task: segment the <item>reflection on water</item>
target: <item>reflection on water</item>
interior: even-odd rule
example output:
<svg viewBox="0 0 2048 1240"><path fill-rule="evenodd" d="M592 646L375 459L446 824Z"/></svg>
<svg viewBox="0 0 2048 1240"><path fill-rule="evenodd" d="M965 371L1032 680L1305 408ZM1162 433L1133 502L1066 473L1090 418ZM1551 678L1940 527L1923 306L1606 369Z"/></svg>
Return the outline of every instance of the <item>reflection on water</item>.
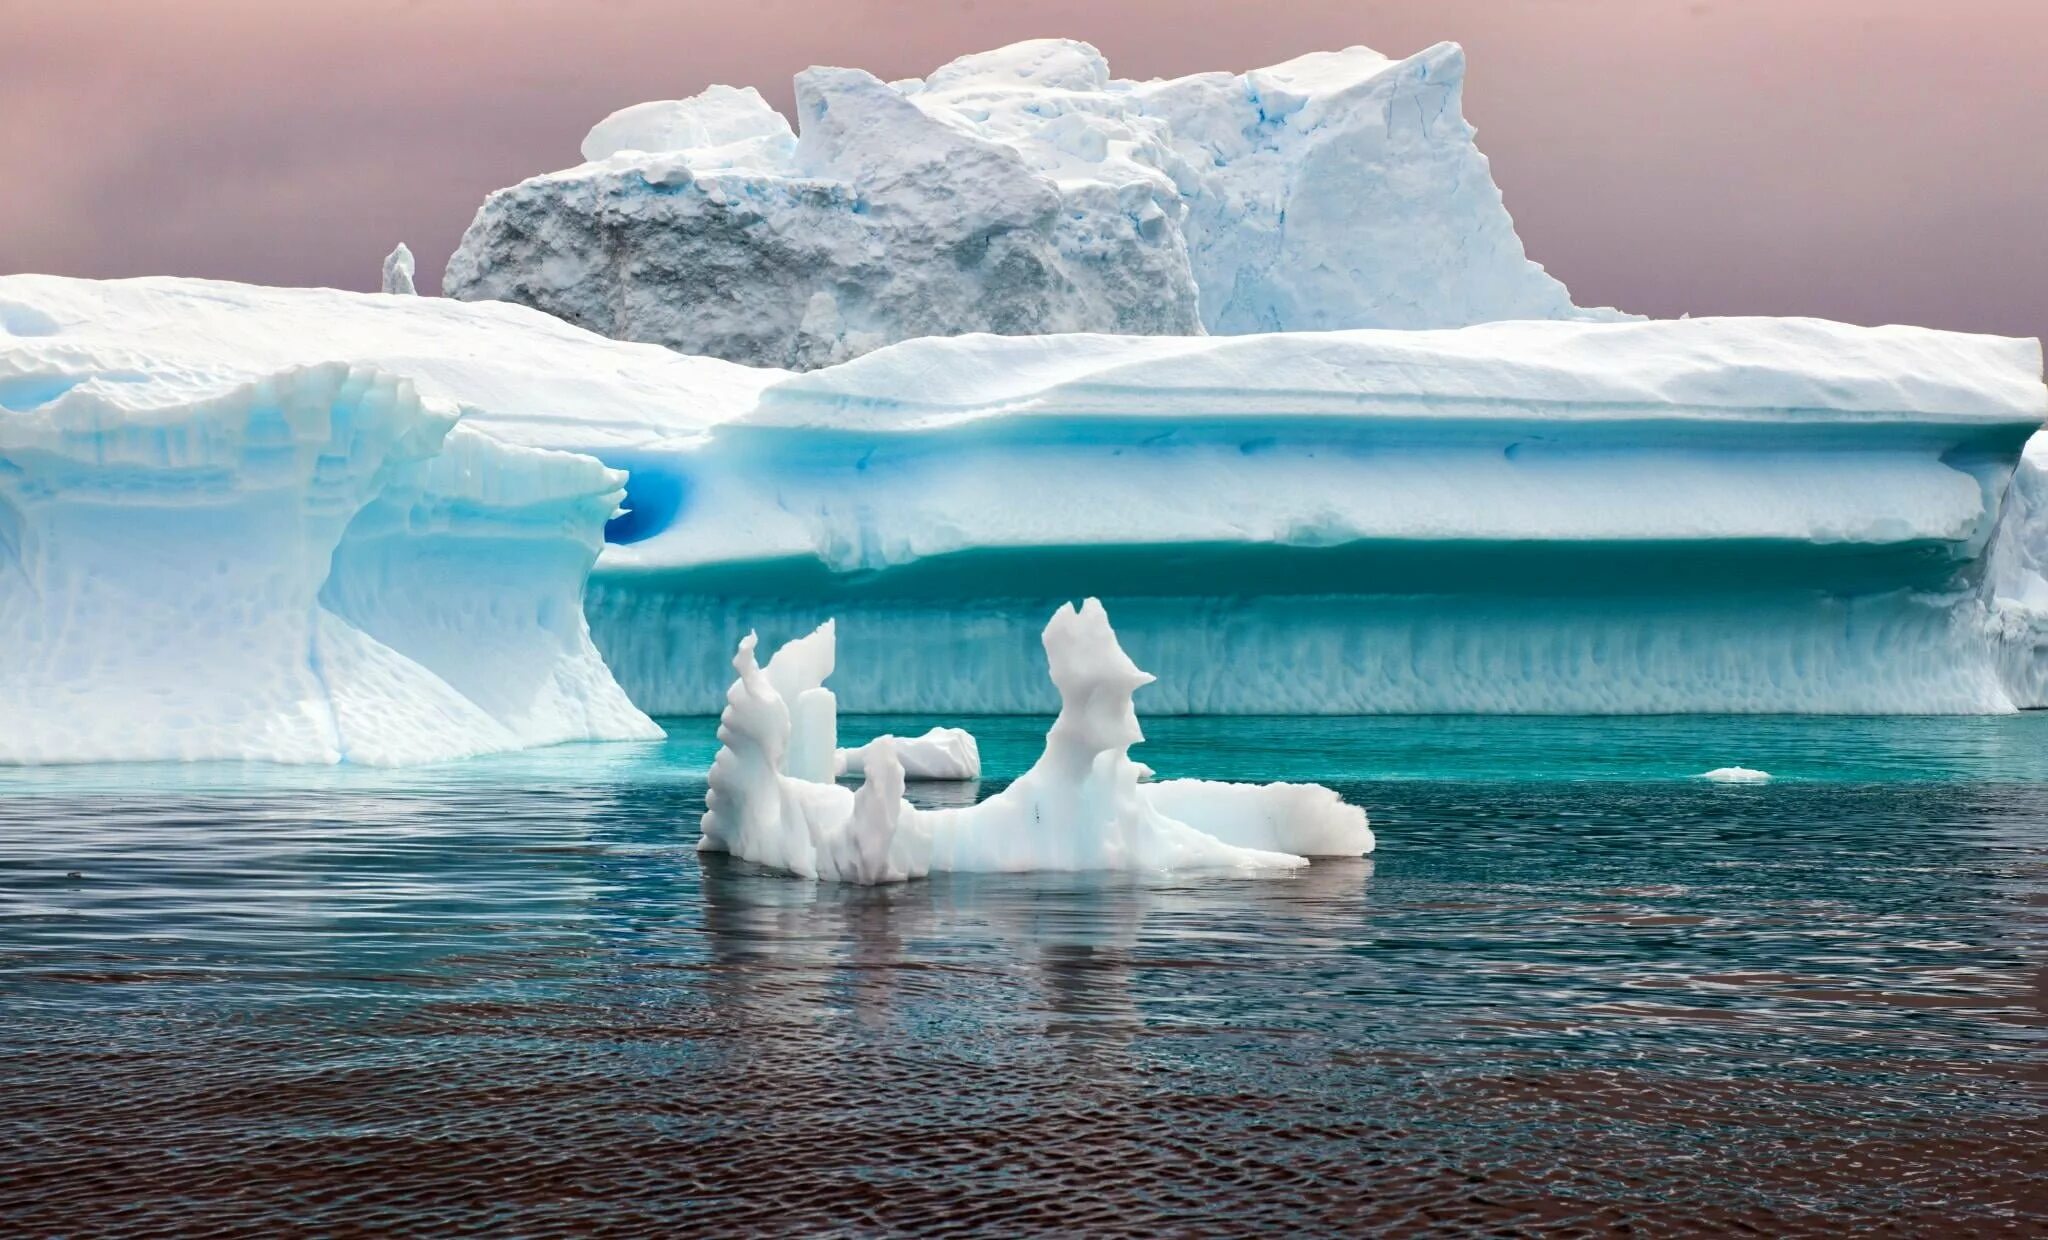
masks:
<svg viewBox="0 0 2048 1240"><path fill-rule="evenodd" d="M2036 721L1342 721L1174 721L1150 725L1161 774L1320 775L1372 808L1382 852L1281 877L953 876L874 890L804 884L693 850L709 733L693 724L665 745L597 747L421 772L15 772L0 787L0 1215L11 1235L474 1231L523 1233L922 1229L945 1222L998 1234L1582 1226L1753 1228L1773 1234L1883 1222L1908 1231L2039 1227L2048 984L2048 784ZM1041 722L987 720L992 790L1030 758ZM1785 783L1718 788L1682 779L1689 767L1789 764Z"/></svg>

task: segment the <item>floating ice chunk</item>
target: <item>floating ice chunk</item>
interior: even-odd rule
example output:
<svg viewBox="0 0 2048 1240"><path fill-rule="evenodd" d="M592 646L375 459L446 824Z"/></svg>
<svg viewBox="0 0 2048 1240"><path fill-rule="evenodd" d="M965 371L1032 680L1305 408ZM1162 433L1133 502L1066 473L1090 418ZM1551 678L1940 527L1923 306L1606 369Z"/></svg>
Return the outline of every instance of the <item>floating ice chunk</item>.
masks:
<svg viewBox="0 0 2048 1240"><path fill-rule="evenodd" d="M414 256L406 244L401 241L383 262L381 291L386 294L407 295L416 295Z"/></svg>
<svg viewBox="0 0 2048 1240"><path fill-rule="evenodd" d="M1153 679L1125 655L1099 602L1090 598L1080 609L1064 604L1046 627L1042 640L1062 705L1038 762L1001 792L974 806L921 811L901 799L905 770L895 738L882 738L859 751L867 780L857 792L799 777L790 768L792 717L774 677L757 665L754 634L741 641L719 731L721 748L712 766L700 850L721 851L805 877L861 883L894 881L940 871L1288 869L1307 864L1304 855L1280 849L1282 843L1316 855L1361 855L1375 846L1364 812L1324 789L1295 785L1247 786L1189 781L1140 786L1148 770L1127 755L1142 738L1131 695ZM830 626L802 639L794 663L809 672L829 665ZM1163 805L1201 818L1202 829L1176 817ZM818 691L807 676L791 678L801 693Z"/></svg>
<svg viewBox="0 0 2048 1240"><path fill-rule="evenodd" d="M976 738L964 728L935 727L916 737L882 736L861 747L840 749L836 755L839 774L863 774L870 755L886 741L907 779L926 781L963 781L980 779L981 763Z"/></svg>
<svg viewBox="0 0 2048 1240"><path fill-rule="evenodd" d="M626 698L594 647L580 604L626 476L591 457L505 442L456 419L519 389L505 366L522 355L542 385L555 366L601 388L606 381L548 351L561 326L440 300L168 280L99 282L0 277L0 465L0 763L226 759L382 765L434 761L570 740L659 739L662 731ZM459 401L433 383L436 372L468 390ZM608 357L621 347L587 336Z"/></svg>
<svg viewBox="0 0 2048 1240"><path fill-rule="evenodd" d="M1711 782L1737 784L1757 784L1771 781L1773 777L1770 773L1760 770L1738 766L1730 766L1708 771L1697 777Z"/></svg>
<svg viewBox="0 0 2048 1240"><path fill-rule="evenodd" d="M1244 784L1181 778L1144 784L1139 793L1159 812L1234 845L1316 857L1358 856L1373 850L1373 837L1364 811L1343 801L1334 790L1321 785L1288 783Z"/></svg>

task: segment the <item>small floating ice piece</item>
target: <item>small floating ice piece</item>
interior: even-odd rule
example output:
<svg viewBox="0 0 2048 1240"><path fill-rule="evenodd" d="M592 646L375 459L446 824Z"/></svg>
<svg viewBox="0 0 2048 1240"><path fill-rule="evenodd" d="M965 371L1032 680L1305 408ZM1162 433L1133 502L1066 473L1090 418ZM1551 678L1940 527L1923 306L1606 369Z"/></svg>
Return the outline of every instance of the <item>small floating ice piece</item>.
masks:
<svg viewBox="0 0 2048 1240"><path fill-rule="evenodd" d="M835 636L831 623L785 647L762 668L752 633L740 643L718 735L722 745L710 772L700 851L720 851L809 878L869 884L914 878L938 871L1014 872L1056 870L1165 871L1196 868L1278 871L1307 865L1307 856L1363 855L1375 846L1366 813L1314 785L1240 785L1187 781L1140 784L1149 771L1127 754L1143 738L1132 704L1132 692L1153 680L1122 651L1100 602L1090 598L1080 609L1063 605L1044 630L1044 647L1063 704L1038 763L994 796L973 806L919 810L902 799L906 751L931 738L882 738L854 752L867 781L852 793L819 767L836 724L830 692L820 684L833 667Z"/></svg>
<svg viewBox="0 0 2048 1240"><path fill-rule="evenodd" d="M981 763L976 738L964 728L934 727L918 737L882 736L861 747L837 749L836 762L838 774L865 774L868 758L883 741L890 741L906 779L914 781L977 781L981 775Z"/></svg>
<svg viewBox="0 0 2048 1240"><path fill-rule="evenodd" d="M1710 782L1736 784L1757 784L1769 782L1774 778L1769 772L1740 766L1730 766L1710 770L1696 777Z"/></svg>

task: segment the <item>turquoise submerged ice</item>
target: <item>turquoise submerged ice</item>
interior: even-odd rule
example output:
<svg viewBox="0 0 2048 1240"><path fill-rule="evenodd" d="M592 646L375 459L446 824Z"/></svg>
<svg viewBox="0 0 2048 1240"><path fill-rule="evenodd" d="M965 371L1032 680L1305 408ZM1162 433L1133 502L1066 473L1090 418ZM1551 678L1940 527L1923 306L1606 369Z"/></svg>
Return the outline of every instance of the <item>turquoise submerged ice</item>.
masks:
<svg viewBox="0 0 2048 1240"><path fill-rule="evenodd" d="M600 564L588 604L597 640L634 699L655 712L703 712L727 680L719 651L752 626L776 641L838 617L841 700L853 711L1032 712L1052 707L1034 647L1039 617L1068 597L1102 596L1133 658L1163 675L1148 704L1157 713L1821 711L2000 712L2035 700L1984 575L2020 448L2045 414L2038 344L2029 341L1795 320L1711 319L1648 323L1513 322L1434 332L1349 331L1231 338L973 337L912 341L764 388L754 406L686 451L648 452L630 465L629 518Z"/></svg>
<svg viewBox="0 0 2048 1240"><path fill-rule="evenodd" d="M1151 713L1686 711L1996 712L2041 702L2041 487L2013 467L2045 411L2037 342L1802 320L1527 321L1418 332L1371 330L1230 337L970 336L910 341L800 375L612 341L519 306L165 279L104 282L5 276L0 301L0 758L15 761L228 757L402 763L559 741L651 735L647 713L712 714L723 702L736 641L756 628L770 647L838 618L840 704L849 711L1046 712L1055 707L1037 632L1059 603L1099 595L1134 661L1160 674Z"/></svg>

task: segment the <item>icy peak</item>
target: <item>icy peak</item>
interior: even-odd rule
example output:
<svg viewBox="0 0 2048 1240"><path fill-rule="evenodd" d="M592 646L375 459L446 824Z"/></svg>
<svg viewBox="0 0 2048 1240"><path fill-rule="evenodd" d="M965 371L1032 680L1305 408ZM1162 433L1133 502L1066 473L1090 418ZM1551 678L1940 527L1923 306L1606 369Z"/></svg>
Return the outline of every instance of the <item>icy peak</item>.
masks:
<svg viewBox="0 0 2048 1240"><path fill-rule="evenodd" d="M416 291L414 280L415 262L413 254L405 243L400 242L383 261L381 290L384 294L415 295Z"/></svg>
<svg viewBox="0 0 2048 1240"><path fill-rule="evenodd" d="M1266 69L1145 82L1116 80L1098 49L1077 40L1037 39L958 58L923 78L888 82L855 68L812 68L797 75L798 137L754 90L714 87L690 99L637 105L608 116L583 143L584 164L492 194L451 259L445 284L457 298L519 300L599 332L742 362L810 369L914 336L985 331L1013 335L1082 331L1174 335L1368 327L1429 328L1507 319L1615 317L1574 307L1565 288L1528 260L1460 110L1464 53L1447 42L1400 61L1363 47L1308 54Z"/></svg>
<svg viewBox="0 0 2048 1240"><path fill-rule="evenodd" d="M1103 752L1121 753L1144 739L1132 702L1135 690L1157 679L1137 667L1119 645L1100 600L1089 597L1078 611L1069 603L1061 605L1042 634L1052 679L1061 697L1061 709L1048 737L1047 760L1068 769L1085 769Z"/></svg>
<svg viewBox="0 0 2048 1240"><path fill-rule="evenodd" d="M971 87L1026 87L1040 90L1099 91L1109 88L1111 79L1107 60L1097 48L1083 41L1057 38L1042 38L1017 42L997 49L962 56L941 67L913 87L934 91L947 91Z"/></svg>

